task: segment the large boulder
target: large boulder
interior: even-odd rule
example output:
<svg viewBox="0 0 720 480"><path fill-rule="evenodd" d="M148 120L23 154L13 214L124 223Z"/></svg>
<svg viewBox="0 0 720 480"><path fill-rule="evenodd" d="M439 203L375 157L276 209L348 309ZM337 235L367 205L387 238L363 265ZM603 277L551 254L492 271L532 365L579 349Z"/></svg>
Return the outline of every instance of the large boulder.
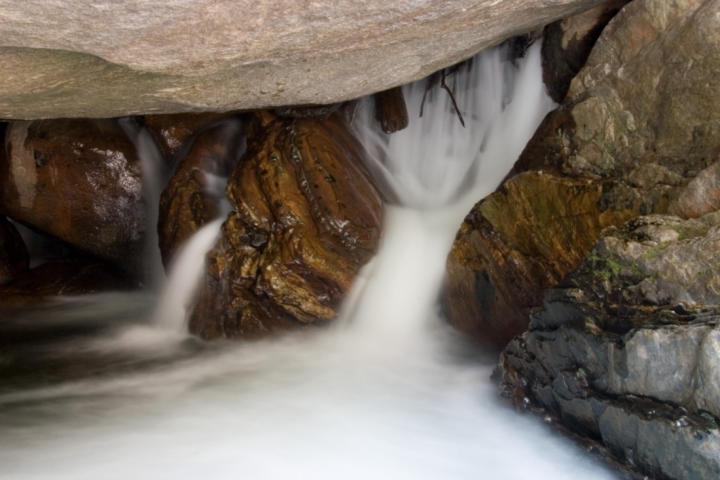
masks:
<svg viewBox="0 0 720 480"><path fill-rule="evenodd" d="M220 215L225 198L223 181L229 176L243 151L244 133L239 120L227 120L205 129L197 134L188 148L187 154L181 159L176 171L161 196L160 200L158 226L159 242L163 263L168 266L180 246L194 233L204 225Z"/></svg>
<svg viewBox="0 0 720 480"><path fill-rule="evenodd" d="M376 251L380 232L382 202L363 167L363 150L336 115L326 119L275 119L263 112L255 123L249 138L247 152L229 180L227 192L233 211L223 226L220 240L208 256L208 268L190 322L190 330L204 338L227 337L255 337L277 330L330 321L337 315L338 306L360 269Z"/></svg>
<svg viewBox="0 0 720 480"><path fill-rule="evenodd" d="M572 82L564 103L547 116L517 162L513 173L541 170L566 179L588 180L600 194L592 202L573 206L574 193L563 193L565 199L554 199L554 189L537 195L533 183L517 193L498 211L522 212L522 202L533 203L533 210L548 209L541 218L522 219L515 225L501 213L480 222L477 217L485 214L479 205L470 216L448 261L449 285L444 301L452 323L468 326L477 337L494 339L499 312L515 315L510 324L527 324L527 314L542 299L542 291L577 266L603 225L616 224L634 215L667 212L672 204L675 213L693 217L708 211L718 202L715 164L720 155L720 101L720 88L715 80L720 74L720 32L715 24L720 0L637 0L626 5L605 27L584 67ZM568 219L562 230L552 226L577 207L578 223ZM531 249L517 249L516 245L542 245L554 253L538 255ZM506 195L497 193L493 202L500 202ZM453 300L463 298L463 302L453 307ZM484 225L474 234L472 225ZM599 215L588 223L586 215ZM609 218L606 212L623 212ZM589 223L596 227L593 231L584 227Z"/></svg>
<svg viewBox="0 0 720 480"><path fill-rule="evenodd" d="M140 272L142 267L143 236L146 226L144 202L142 196L141 168L133 145L114 120L49 120L29 122L19 121L10 123L5 142L5 157L0 164L0 211L10 217L56 237L77 248L113 262L131 272Z"/></svg>
<svg viewBox="0 0 720 480"><path fill-rule="evenodd" d="M482 49L597 4L597 0L520 0L509 2L480 2L469 0L448 2L368 0L360 4L351 0L302 2L283 0L250 1L178 0L171 2L93 0L1 1L0 62L4 67L0 82L0 118L112 117L135 114L233 110L293 104L324 104L356 98L415 80L472 56Z"/></svg>
<svg viewBox="0 0 720 480"><path fill-rule="evenodd" d="M598 444L617 460L653 478L690 479L719 477L720 469L720 317L720 211L686 221L674 216L656 215L637 217L622 227L607 229L579 268L546 294L544 309L533 315L529 331L511 341L501 356L498 374L502 392L522 408L537 408L587 440Z"/></svg>

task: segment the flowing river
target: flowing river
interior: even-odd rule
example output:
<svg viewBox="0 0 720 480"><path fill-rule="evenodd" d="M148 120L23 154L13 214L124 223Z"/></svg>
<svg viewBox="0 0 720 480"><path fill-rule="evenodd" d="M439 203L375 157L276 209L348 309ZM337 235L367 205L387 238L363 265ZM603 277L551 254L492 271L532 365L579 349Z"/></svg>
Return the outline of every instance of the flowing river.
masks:
<svg viewBox="0 0 720 480"><path fill-rule="evenodd" d="M358 115L358 135L377 158L369 168L398 204L387 207L381 251L363 270L339 317L333 326L257 342L202 342L185 334L183 305L190 297L199 268L197 260L211 244L221 222L208 225L185 252L187 268L177 268L160 300L150 293L117 293L65 299L4 315L0 331L0 478L14 479L371 479L610 479L616 476L535 417L517 413L499 399L490 377L498 354L464 339L443 322L437 303L447 253L460 223L475 202L496 188L547 111L553 107L540 82L539 48L534 45L523 59L510 60L502 47L476 56L471 66L446 77L466 124L463 128L448 93L439 87L426 94L423 82L405 88L412 125L388 138L374 131L361 110Z"/></svg>

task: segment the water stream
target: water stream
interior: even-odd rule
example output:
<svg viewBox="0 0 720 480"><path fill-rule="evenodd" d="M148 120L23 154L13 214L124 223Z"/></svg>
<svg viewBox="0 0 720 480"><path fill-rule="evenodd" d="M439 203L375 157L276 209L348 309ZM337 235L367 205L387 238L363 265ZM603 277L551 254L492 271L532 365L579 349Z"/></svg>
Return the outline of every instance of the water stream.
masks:
<svg viewBox="0 0 720 480"><path fill-rule="evenodd" d="M359 127L365 143L377 157L372 169L402 205L387 206L382 246L376 258L365 267L333 327L256 342L201 342L178 332L185 318L175 299L168 303L177 312L151 325L147 320L158 308L152 294L132 293L58 300L55 304L15 313L0 324L0 409L0 478L17 479L311 479L611 479L613 475L534 417L518 414L498 399L491 376L497 352L485 352L446 326L439 315L436 301L447 253L459 224L475 200L491 192L504 176L546 111L552 107L540 84L539 50L535 47L515 65L500 48L486 52L475 59L472 70L448 77L467 125L463 129L444 90L425 100L423 119L416 118L425 90L421 84L406 88L412 126L388 139L360 121ZM197 236L210 238L216 224ZM180 300L190 295L170 289ZM187 272L185 286L195 280Z"/></svg>

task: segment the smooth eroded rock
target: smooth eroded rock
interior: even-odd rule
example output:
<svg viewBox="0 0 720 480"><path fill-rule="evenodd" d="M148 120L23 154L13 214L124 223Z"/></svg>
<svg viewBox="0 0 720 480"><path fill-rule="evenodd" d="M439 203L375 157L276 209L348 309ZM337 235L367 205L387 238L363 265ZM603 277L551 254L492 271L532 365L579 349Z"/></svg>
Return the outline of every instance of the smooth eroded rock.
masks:
<svg viewBox="0 0 720 480"><path fill-rule="evenodd" d="M515 177L504 184L494 193L476 205L466 218L456 238L447 263L448 278L443 299L443 305L451 323L461 330L477 338L502 345L527 328L529 311L541 303L544 289L554 285L576 266L588 251L603 228L620 223L632 215L631 211L614 209L601 203L603 184L587 179L573 179L542 172L526 172Z"/></svg>
<svg viewBox="0 0 720 480"><path fill-rule="evenodd" d="M224 181L230 174L244 150L244 133L239 120L226 120L199 132L192 142L185 157L181 159L177 169L161 196L160 201L158 227L159 240L163 263L168 266L180 246L198 229L221 214L225 200Z"/></svg>
<svg viewBox="0 0 720 480"><path fill-rule="evenodd" d="M208 255L208 268L190 322L191 331L205 338L226 337L257 337L274 331L330 321L337 315L337 308L359 270L375 253L380 233L382 202L363 167L363 150L337 116L326 119L275 119L261 112L248 140L248 151L231 177L226 191L234 210L223 226L220 241Z"/></svg>
<svg viewBox="0 0 720 480"><path fill-rule="evenodd" d="M27 122L11 122L7 132L5 146L6 159L0 165L0 211L8 216L54 236L75 247L115 263L128 271L141 271L145 210L142 197L141 169L134 147L114 120L50 120Z"/></svg>
<svg viewBox="0 0 720 480"><path fill-rule="evenodd" d="M469 57L508 38L532 30L596 4L596 0L532 0L431 2L414 0L356 2L351 0L302 2L283 0L179 0L159 3L131 0L120 2L105 0L30 0L22 2L3 0L0 4L4 22L0 23L0 63L4 66L0 84L0 118L111 117L140 114L238 110L273 106L327 104L356 98L416 80Z"/></svg>

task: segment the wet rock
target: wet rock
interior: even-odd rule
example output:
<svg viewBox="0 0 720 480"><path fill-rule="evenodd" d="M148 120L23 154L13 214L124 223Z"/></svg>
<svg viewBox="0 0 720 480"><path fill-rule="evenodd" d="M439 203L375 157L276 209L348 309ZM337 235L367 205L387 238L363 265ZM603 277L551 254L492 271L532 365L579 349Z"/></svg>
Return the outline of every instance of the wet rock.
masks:
<svg viewBox="0 0 720 480"><path fill-rule="evenodd" d="M223 225L221 239L208 256L208 270L190 321L191 331L205 338L226 337L255 337L274 331L330 321L336 316L339 303L350 287L361 266L369 260L377 248L382 211L381 200L362 166L363 150L338 119L276 119L262 112L249 137L248 150L231 177L226 191L234 210Z"/></svg>
<svg viewBox="0 0 720 480"><path fill-rule="evenodd" d="M215 122L232 115L229 113L186 113L184 114L154 115L146 115L143 119L143 123L153 137L162 155L168 162L172 161L184 145L191 139L192 135Z"/></svg>
<svg viewBox="0 0 720 480"><path fill-rule="evenodd" d="M12 280L20 273L28 269L29 265L29 256L25 245L20 235L15 227L5 218L0 215L0 285L6 284Z"/></svg>
<svg viewBox="0 0 720 480"><path fill-rule="evenodd" d="M407 127L409 121L407 109L401 86L392 89L377 93L374 97L375 107L375 117L380 124L383 131L388 134L401 130Z"/></svg>
<svg viewBox="0 0 720 480"><path fill-rule="evenodd" d="M36 304L52 297L81 295L133 288L134 285L116 270L101 262L90 259L67 259L48 262L21 273L10 283L0 287L0 309L21 307Z"/></svg>
<svg viewBox="0 0 720 480"><path fill-rule="evenodd" d="M592 246L602 229L630 218L632 211L614 209L600 203L603 191L602 184L586 179L572 179L541 172L525 172L508 181L496 192L475 206L465 220L456 238L447 263L448 278L443 303L449 319L457 328L477 338L502 345L526 329L530 310L541 303L543 290L554 285L576 266Z"/></svg>
<svg viewBox="0 0 720 480"><path fill-rule="evenodd" d="M716 478L720 473L720 397L717 386L720 379L720 259L720 212L687 221L668 215L643 216L627 222L622 228L608 228L579 268L546 294L544 309L533 315L529 331L511 341L501 356L498 372L503 393L520 405L543 410L567 428L599 445L621 462L653 478Z"/></svg>
<svg viewBox="0 0 720 480"><path fill-rule="evenodd" d="M716 175L713 165L720 156L720 110L714 107L720 102L720 91L715 80L720 73L720 32L716 27L716 14L720 6L718 1L693 1L637 0L626 5L603 30L584 67L574 79L563 104L547 116L517 162L511 176L523 171L544 170L561 177L592 181L600 193L595 207L583 210L580 217L621 211L625 213L605 222L596 219L595 224L610 225L639 214L674 212L686 216L700 215L714 208ZM569 238L577 229L571 221L566 224L566 233L554 231L555 216L561 217L575 199L571 193L563 193L565 199L555 200L552 193L537 195L529 185L529 192L517 192L518 203L531 201L539 208L557 209L557 215L548 213L535 221L521 220L516 226L491 223L475 234L472 248L460 245L453 250L460 254L449 260L449 288L444 300L451 322L482 337L482 329L493 331L497 317L484 313L498 307L487 306L506 291L514 294L500 297L512 301L517 296L523 309L538 305L542 291L575 267L585 251L577 245L589 246L600 231L577 230L580 240ZM516 244L546 246L541 260L530 250L517 250ZM471 235L472 221L458 237L458 242L467 242ZM565 265L563 271L543 267L552 263ZM522 323L522 317L516 314L514 321ZM504 308L502 317L512 318ZM510 212L507 223L516 217ZM563 252L578 252L574 257ZM525 277L544 280L527 281Z"/></svg>
<svg viewBox="0 0 720 480"><path fill-rule="evenodd" d="M231 121L227 120L201 131L192 142L185 157L181 160L174 175L160 197L158 233L163 262L167 268L181 244L201 227L221 214L223 201L225 203L224 181L231 173L244 149L244 132L238 120Z"/></svg>
<svg viewBox="0 0 720 480"><path fill-rule="evenodd" d="M110 120L53 120L51 121L14 122L9 125L5 143L6 157L0 168L0 210L8 216L54 236L75 247L116 263L129 271L141 271L142 248L145 219L142 192L141 169L133 146L115 122Z"/></svg>
<svg viewBox="0 0 720 480"><path fill-rule="evenodd" d="M595 43L603 29L612 18L629 0L610 0L601 3L600 5L579 14L562 19L545 27L543 34L542 59L543 69L543 79L550 97L556 102L562 102L569 89L571 81L584 65Z"/></svg>
<svg viewBox="0 0 720 480"><path fill-rule="evenodd" d="M5 72L0 79L0 118L112 117L143 114L252 109L288 105L319 105L349 100L413 81L464 59L511 36L536 29L598 3L593 0L518 0L511 2L481 2L466 0L435 2L367 0L359 9L356 2L318 1L313 2L184 0L154 4L133 0L126 2L87 0L49 0L42 3L43 15L38 15L36 3L3 1L0 37L8 39L0 50L0 60Z"/></svg>

